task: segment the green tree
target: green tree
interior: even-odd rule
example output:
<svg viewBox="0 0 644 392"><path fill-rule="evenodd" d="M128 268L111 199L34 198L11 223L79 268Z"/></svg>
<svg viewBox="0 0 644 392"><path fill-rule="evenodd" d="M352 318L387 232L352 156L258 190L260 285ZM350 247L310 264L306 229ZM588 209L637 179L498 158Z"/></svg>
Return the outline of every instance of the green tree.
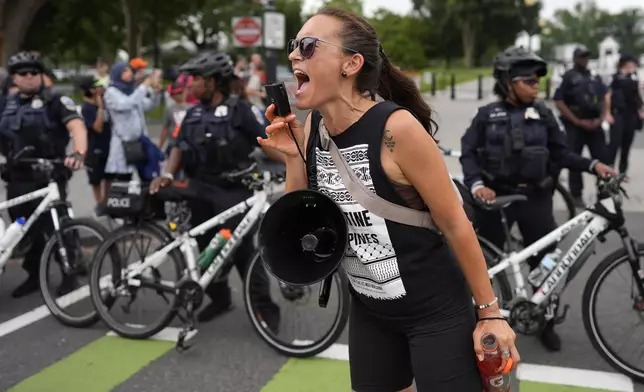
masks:
<svg viewBox="0 0 644 392"><path fill-rule="evenodd" d="M325 0L322 7L328 6L350 11L361 16L364 16L363 9L363 5L362 0Z"/></svg>
<svg viewBox="0 0 644 392"><path fill-rule="evenodd" d="M38 11L47 3L47 0L0 0L0 57L3 65L7 63L8 58L19 50L23 45L26 36Z"/></svg>
<svg viewBox="0 0 644 392"><path fill-rule="evenodd" d="M177 19L177 25L182 33L196 45L200 49L209 47L218 48L222 34L230 34L232 29L231 22L232 18L236 16L261 16L262 10L261 4L245 0L199 0L199 5L196 12L192 13L185 13Z"/></svg>
<svg viewBox="0 0 644 392"><path fill-rule="evenodd" d="M413 0L414 8L423 15L429 18L429 23L436 23L442 27L446 36L455 32L460 32L460 39L462 47L464 65L470 67L474 64L477 57L484 53L483 48L496 42L513 41L517 33L522 30L525 23L521 17L522 3L517 0Z"/></svg>
<svg viewBox="0 0 644 392"><path fill-rule="evenodd" d="M428 33L429 27L423 18L417 15L402 16L383 9L377 10L374 16L370 21L378 33L382 46L386 53L393 63L404 69L418 70L428 66L428 61L425 53L424 40Z"/></svg>
<svg viewBox="0 0 644 392"><path fill-rule="evenodd" d="M620 52L637 55L638 54L644 53L644 9L638 8L630 8L612 16L613 21L612 25L609 29L610 33L620 44Z"/></svg>
<svg viewBox="0 0 644 392"><path fill-rule="evenodd" d="M25 49L39 50L55 64L63 62L72 62L77 64L94 63L98 57L111 61L124 41L123 17L118 3L98 0L60 0L55 2L48 2L37 14L33 24L26 36L24 45Z"/></svg>
<svg viewBox="0 0 644 392"><path fill-rule="evenodd" d="M608 12L597 7L594 1L576 3L572 10L564 9L560 9L556 11L552 19L547 24L548 34L543 37L542 45L546 54L552 55L553 46L571 43L582 44L596 52L599 44L607 35L611 34L615 22L613 16Z"/></svg>

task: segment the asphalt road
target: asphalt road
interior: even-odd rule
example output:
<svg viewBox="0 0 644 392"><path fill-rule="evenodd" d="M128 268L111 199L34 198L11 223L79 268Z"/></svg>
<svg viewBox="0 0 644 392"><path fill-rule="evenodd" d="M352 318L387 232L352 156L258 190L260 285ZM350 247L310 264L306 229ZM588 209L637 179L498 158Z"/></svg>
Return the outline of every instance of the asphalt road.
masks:
<svg viewBox="0 0 644 392"><path fill-rule="evenodd" d="M326 359L308 360L289 360L268 347L253 330L243 308L240 282L236 272L231 279L235 309L212 322L199 325L194 348L186 353L178 353L168 341L133 341L107 336L108 330L101 322L88 329L75 329L62 326L48 315L38 319L39 311L31 312L43 303L38 293L16 301L9 295L26 275L14 260L0 278L0 390L24 392L148 391L294 392L326 392L349 391L347 362ZM585 332L581 318L581 294L589 274L602 258L620 245L619 239L612 233L605 244L598 244L596 254L591 257L562 297L562 302L571 305L567 320L557 328L562 338L564 347L560 353L547 353L533 337L519 336L518 345L524 363L609 372L614 372L594 350ZM458 140L477 104L475 100L453 102L440 96L429 101L439 114L440 129L438 136L444 146L458 148ZM633 200L626 205L627 226L635 239L644 239L644 209L639 201L644 195L641 184L644 179L640 149L644 148L643 140L639 136L633 156L632 183L627 186ZM71 198L76 214L91 216L93 203L84 173L77 173L71 183ZM628 309L628 304L618 299L618 287L608 303L616 309ZM452 173L458 174L458 162L446 157L446 164ZM556 386L546 389L528 389L522 384L521 391L569 391ZM23 320L37 319L21 327L16 326L16 320ZM591 188L584 195L590 201L594 195ZM313 294L311 312L318 312ZM347 344L346 331L338 343ZM637 384L634 391L644 392L644 386ZM624 332L616 329L614 334L618 336ZM513 390L518 391L516 379ZM159 130L151 128L153 135Z"/></svg>

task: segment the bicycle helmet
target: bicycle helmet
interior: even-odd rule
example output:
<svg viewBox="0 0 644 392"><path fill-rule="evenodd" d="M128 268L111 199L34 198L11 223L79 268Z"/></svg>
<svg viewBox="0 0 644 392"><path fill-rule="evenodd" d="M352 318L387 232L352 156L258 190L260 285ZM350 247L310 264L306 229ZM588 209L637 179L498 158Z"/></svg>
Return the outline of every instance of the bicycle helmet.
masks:
<svg viewBox="0 0 644 392"><path fill-rule="evenodd" d="M517 69L526 70L531 73L535 73L540 77L547 75L547 62L533 52L527 50L522 47L511 47L498 54L494 62L494 69L493 74L494 78L498 80L506 75L511 74L517 70Z"/></svg>
<svg viewBox="0 0 644 392"><path fill-rule="evenodd" d="M234 69L232 60L228 54L220 52L215 52L213 53L203 53L190 60L179 68L179 72L184 72L187 74L195 76L214 77L229 79L234 73Z"/></svg>
<svg viewBox="0 0 644 392"><path fill-rule="evenodd" d="M44 64L39 54L33 53L35 52L22 51L11 56L8 62L8 69L10 74L15 74L18 70L26 68L34 68L42 72L45 70Z"/></svg>

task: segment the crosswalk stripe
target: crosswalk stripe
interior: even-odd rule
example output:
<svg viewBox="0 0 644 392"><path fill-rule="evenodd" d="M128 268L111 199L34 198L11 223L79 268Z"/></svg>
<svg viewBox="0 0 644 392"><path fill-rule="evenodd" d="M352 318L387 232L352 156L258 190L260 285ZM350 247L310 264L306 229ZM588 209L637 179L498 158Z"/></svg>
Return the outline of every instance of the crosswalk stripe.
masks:
<svg viewBox="0 0 644 392"><path fill-rule="evenodd" d="M517 378L522 381L529 381L541 383L591 388L608 391L623 392L634 392L634 386L632 380L623 374L570 368L531 364L522 364L518 366Z"/></svg>

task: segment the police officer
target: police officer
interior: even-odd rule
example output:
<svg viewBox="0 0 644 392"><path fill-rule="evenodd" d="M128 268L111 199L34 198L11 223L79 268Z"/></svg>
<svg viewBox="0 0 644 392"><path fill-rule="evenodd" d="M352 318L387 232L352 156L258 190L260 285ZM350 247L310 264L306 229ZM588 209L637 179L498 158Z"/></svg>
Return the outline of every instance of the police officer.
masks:
<svg viewBox="0 0 644 392"><path fill-rule="evenodd" d="M41 173L33 171L30 166L22 166L18 163L12 165L12 157L27 146L33 147L33 152L27 157L36 158L65 158L65 168L57 168L52 175L59 185L62 200L66 197L67 181L71 174L70 170L82 167L87 145L87 131L72 99L53 92L44 86L43 75L45 68L39 55L31 52L21 52L12 56L8 62L8 70L19 92L9 96L0 123L0 150L9 162L1 177L7 182L7 199L14 198L47 186L49 178L44 178ZM46 239L44 235L52 230L49 216L43 216L32 228L30 233L32 244L30 250L26 253L22 266L28 274L28 279L14 290L13 297L19 298L38 290L39 286L38 274L40 258L43 251ZM8 209L12 220L31 215L41 200L40 199ZM66 149L70 139L70 133L73 140L73 153L66 157Z"/></svg>
<svg viewBox="0 0 644 392"><path fill-rule="evenodd" d="M193 212L191 222L193 227L253 195L243 184L225 179L225 174L249 167L251 162L248 156L258 144L256 138L265 136L264 128L259 124L247 103L235 96L231 96L231 84L234 72L231 58L226 53L204 53L189 61L179 71L195 76L191 86L192 92L201 102L188 110L182 124L176 141L171 150L165 173L151 183L151 193L168 184L182 167L188 177L224 189L225 197L209 202L190 201L190 207ZM206 291L212 302L199 313L199 321L211 320L231 308L231 295L227 280L212 283ZM261 298L262 316L272 328L279 326L279 308L270 300L268 283L266 279L257 289L257 299ZM236 266L242 277L254 253L252 236L248 235L234 254ZM217 227L196 239L202 251L221 227ZM243 217L238 216L225 223L225 228L234 229ZM269 151L273 159L280 160L279 156Z"/></svg>
<svg viewBox="0 0 644 392"><path fill-rule="evenodd" d="M611 115L606 118L612 125L610 132L609 150L607 163L615 166L618 150L620 151L619 172L627 173L630 149L634 139L635 131L642 129L644 117L644 105L639 90L639 83L637 75L638 60L632 55L622 54L617 65L618 72L613 75L607 104L611 109Z"/></svg>
<svg viewBox="0 0 644 392"><path fill-rule="evenodd" d="M587 68L590 52L586 47L580 46L573 51L573 68L565 72L560 85L555 92L554 99L567 133L568 144L573 152L581 154L584 146L588 146L592 158L607 162L607 149L605 137L601 127L602 121L609 113L609 105L606 105L606 98L608 91L598 75ZM570 172L569 177L569 189L578 207L584 207L582 196L583 185L581 172Z"/></svg>
<svg viewBox="0 0 644 392"><path fill-rule="evenodd" d="M611 168L597 161L592 161L570 151L567 146L564 133L551 110L541 102L536 101L540 78L547 74L547 63L536 55L522 48L509 48L497 56L494 64L493 75L496 80L494 91L500 99L479 109L461 140L462 150L461 164L463 168L464 182L475 197L492 203L497 195L525 194L529 201L510 205L505 211L509 224L518 223L525 245L528 246L556 228L553 213L553 194L558 168L565 167L572 170L593 172L602 175L615 173ZM505 241L500 213L478 210L475 218L479 234L502 249ZM554 324L551 320L545 327L540 337L545 347L554 351L559 350L561 345L559 338L553 329ZM531 270L536 267L542 259L539 255L529 260Z"/></svg>

